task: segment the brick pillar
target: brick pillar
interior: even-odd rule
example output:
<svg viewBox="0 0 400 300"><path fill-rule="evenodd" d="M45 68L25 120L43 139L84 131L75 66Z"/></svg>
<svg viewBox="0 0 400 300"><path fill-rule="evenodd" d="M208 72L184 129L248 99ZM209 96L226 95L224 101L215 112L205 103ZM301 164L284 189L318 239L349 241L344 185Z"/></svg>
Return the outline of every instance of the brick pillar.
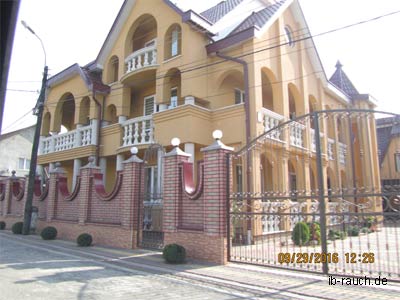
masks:
<svg viewBox="0 0 400 300"><path fill-rule="evenodd" d="M95 157L88 157L88 164L81 168L80 169L80 187L78 208L78 224L83 225L87 222L89 213L90 205L93 195L93 174L101 172L101 169L95 165Z"/></svg>
<svg viewBox="0 0 400 300"><path fill-rule="evenodd" d="M213 261L222 264L227 263L227 247L228 243L227 230L227 219L228 177L227 154L232 152L233 148L225 146L220 140L216 140L213 144L200 150L204 153L204 212L205 220L204 229L206 237L213 246L208 249L210 253L208 254Z"/></svg>
<svg viewBox="0 0 400 300"><path fill-rule="evenodd" d="M49 178L49 188L47 200L47 211L46 222L50 222L55 218L57 197L58 197L58 178L66 176L65 175L65 171L62 167L61 169L61 163L57 162L54 169L50 171Z"/></svg>
<svg viewBox="0 0 400 300"><path fill-rule="evenodd" d="M132 248L136 248L138 244L138 241L141 237L141 231L143 220L143 199L145 182L144 181L144 162L136 156L137 150L134 146L131 150L132 155L129 159L122 162L123 166L123 183L121 187L122 201L121 206L122 204L121 226L132 231Z"/></svg>
<svg viewBox="0 0 400 300"><path fill-rule="evenodd" d="M178 204L180 196L182 192L181 181L180 177L179 166L181 162L187 162L190 156L190 155L184 152L177 147L175 147L171 152L167 153L164 157L163 197L163 231L166 235L165 244L171 243L168 240L168 233L177 232L178 224Z"/></svg>
<svg viewBox="0 0 400 300"><path fill-rule="evenodd" d="M11 180L8 178L7 178L3 181L5 190L4 193L4 197L0 204L2 207L2 215L5 216L7 215L9 208L9 204L11 197Z"/></svg>

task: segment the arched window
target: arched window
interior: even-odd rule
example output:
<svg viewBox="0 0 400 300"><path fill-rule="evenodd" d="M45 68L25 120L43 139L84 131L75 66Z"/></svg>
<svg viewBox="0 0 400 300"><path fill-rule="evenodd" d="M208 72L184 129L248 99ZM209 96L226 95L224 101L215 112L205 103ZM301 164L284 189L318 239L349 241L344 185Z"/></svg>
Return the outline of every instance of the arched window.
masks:
<svg viewBox="0 0 400 300"><path fill-rule="evenodd" d="M181 53L181 28L178 24L173 24L167 31L165 37L165 49L164 47L165 55L165 59L168 59L178 55Z"/></svg>

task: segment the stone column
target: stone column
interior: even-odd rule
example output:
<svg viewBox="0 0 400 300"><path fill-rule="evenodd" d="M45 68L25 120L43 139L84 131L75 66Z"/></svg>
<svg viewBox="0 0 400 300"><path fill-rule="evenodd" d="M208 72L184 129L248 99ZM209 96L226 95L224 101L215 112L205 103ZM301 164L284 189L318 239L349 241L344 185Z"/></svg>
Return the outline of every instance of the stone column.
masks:
<svg viewBox="0 0 400 300"><path fill-rule="evenodd" d="M122 154L118 154L116 157L116 171L122 171L123 169L123 164L124 156Z"/></svg>
<svg viewBox="0 0 400 300"><path fill-rule="evenodd" d="M101 171L103 175L103 184L105 184L106 180L107 164L107 159L105 157L101 157L99 160L99 166Z"/></svg>
<svg viewBox="0 0 400 300"><path fill-rule="evenodd" d="M80 169L82 165L82 163L81 159L74 159L73 170L72 185L72 189L73 191L76 185L77 177L79 175Z"/></svg>

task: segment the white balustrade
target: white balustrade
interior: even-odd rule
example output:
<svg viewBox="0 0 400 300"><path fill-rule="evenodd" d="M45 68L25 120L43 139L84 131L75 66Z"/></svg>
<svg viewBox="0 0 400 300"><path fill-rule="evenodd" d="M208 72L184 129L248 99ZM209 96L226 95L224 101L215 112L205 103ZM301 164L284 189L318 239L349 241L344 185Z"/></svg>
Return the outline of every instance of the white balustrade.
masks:
<svg viewBox="0 0 400 300"><path fill-rule="evenodd" d="M138 50L130 54L125 60L125 61L127 68L127 73L129 73L140 69L149 66L153 66L157 64L157 50L155 45L151 45L153 46L146 47Z"/></svg>
<svg viewBox="0 0 400 300"><path fill-rule="evenodd" d="M145 144L149 144L153 143L153 123L152 116L144 116L128 120L122 124L124 132L123 136L122 145L123 147L133 145Z"/></svg>
<svg viewBox="0 0 400 300"><path fill-rule="evenodd" d="M328 138L327 150L328 154L328 159L330 160L334 160L334 144L336 142L332 139Z"/></svg>
<svg viewBox="0 0 400 300"><path fill-rule="evenodd" d="M97 122L92 122L91 125L81 127L71 131L61 134L53 135L49 137L41 138L40 143L40 154L46 154L61 151L67 150L83 146L94 145L96 144Z"/></svg>
<svg viewBox="0 0 400 300"><path fill-rule="evenodd" d="M290 128L290 145L298 147L303 147L303 134L305 127L303 124L293 121L289 124Z"/></svg>
<svg viewBox="0 0 400 300"><path fill-rule="evenodd" d="M281 115L269 110L265 108L261 108L261 109L258 114L259 116L259 121L263 123L264 127L264 132L267 132L276 127L277 127L284 118L285 117ZM281 134L283 129L279 128L278 129L272 130L267 136L271 139L278 140L282 140Z"/></svg>
<svg viewBox="0 0 400 300"><path fill-rule="evenodd" d="M346 162L347 145L339 142L339 161L341 164L345 164Z"/></svg>

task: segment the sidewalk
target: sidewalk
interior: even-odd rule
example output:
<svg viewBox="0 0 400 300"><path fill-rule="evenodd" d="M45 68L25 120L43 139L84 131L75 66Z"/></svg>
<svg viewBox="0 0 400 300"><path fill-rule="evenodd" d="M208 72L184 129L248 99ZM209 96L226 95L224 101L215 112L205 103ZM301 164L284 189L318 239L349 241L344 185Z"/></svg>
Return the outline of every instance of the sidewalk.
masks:
<svg viewBox="0 0 400 300"><path fill-rule="evenodd" d="M73 257L89 260L99 264L104 264L126 272L130 270L147 274L157 275L172 280L177 280L187 284L210 288L219 289L236 294L237 298L254 299L262 298L267 299L372 299L396 299L400 292L400 283L389 282L386 286L356 286L328 285L328 277L315 274L282 270L241 264L231 263L225 266L217 266L190 260L186 264L178 265L167 264L163 261L161 253L142 249L134 250L127 250L96 246L85 248L77 247L74 242L58 240L52 241L44 241L38 236L16 236L7 231L0 231L0 261L3 243L9 240L20 244L24 243L29 247L40 249Z"/></svg>

